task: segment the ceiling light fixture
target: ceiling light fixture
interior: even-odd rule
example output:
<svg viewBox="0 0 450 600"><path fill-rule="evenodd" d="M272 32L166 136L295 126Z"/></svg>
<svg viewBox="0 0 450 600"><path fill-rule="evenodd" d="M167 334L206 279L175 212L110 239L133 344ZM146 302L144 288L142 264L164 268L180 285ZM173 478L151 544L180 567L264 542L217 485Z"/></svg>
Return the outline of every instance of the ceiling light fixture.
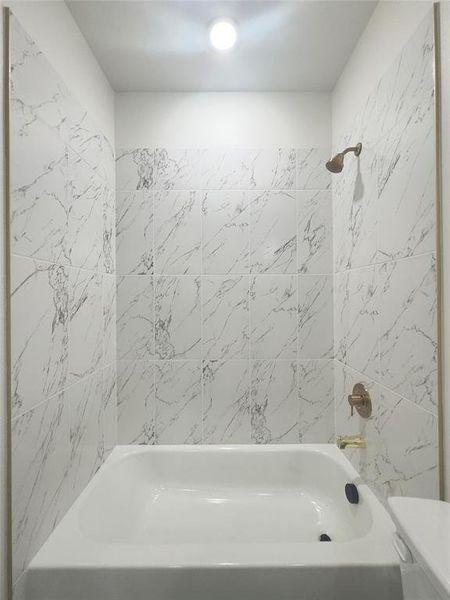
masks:
<svg viewBox="0 0 450 600"><path fill-rule="evenodd" d="M235 45L237 38L237 31L235 23L231 20L222 18L214 21L211 26L209 35L211 44L216 50L223 51L229 50Z"/></svg>

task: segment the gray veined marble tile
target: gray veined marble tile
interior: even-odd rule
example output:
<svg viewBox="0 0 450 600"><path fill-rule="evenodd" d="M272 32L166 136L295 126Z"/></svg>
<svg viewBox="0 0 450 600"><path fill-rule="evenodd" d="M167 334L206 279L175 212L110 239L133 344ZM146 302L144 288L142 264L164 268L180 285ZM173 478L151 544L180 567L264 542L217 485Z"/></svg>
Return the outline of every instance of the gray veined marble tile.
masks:
<svg viewBox="0 0 450 600"><path fill-rule="evenodd" d="M203 288L203 357L213 359L236 358L248 358L249 352L249 276L204 276L202 280Z"/></svg>
<svg viewBox="0 0 450 600"><path fill-rule="evenodd" d="M118 361L117 382L118 426L118 444L155 444L155 394L154 379L155 371L153 361Z"/></svg>
<svg viewBox="0 0 450 600"><path fill-rule="evenodd" d="M378 387L378 400L374 415L366 430L367 448L365 462L364 479L383 497L403 495L438 499L439 495L439 481L437 464L438 448L438 428L437 417L421 409L387 389Z"/></svg>
<svg viewBox="0 0 450 600"><path fill-rule="evenodd" d="M67 113L65 109L68 92L67 88L33 40L28 35L16 18L12 15L10 33L11 65L10 83L11 87L11 120L13 139L17 135L27 135L27 129L39 119L54 129L56 133L61 133L66 126Z"/></svg>
<svg viewBox="0 0 450 600"><path fill-rule="evenodd" d="M69 212L69 222L68 239L71 265L86 269L103 270L103 208L104 196L107 192L105 182L99 177L95 173L86 162L73 152L69 150L69 175L68 190L70 207Z"/></svg>
<svg viewBox="0 0 450 600"><path fill-rule="evenodd" d="M294 361L267 360L251 361L251 420L252 440L257 443L298 443L299 437L297 378L297 367Z"/></svg>
<svg viewBox="0 0 450 600"><path fill-rule="evenodd" d="M77 269L69 268L70 296L69 345L69 374L68 383L71 384L87 376L103 366L103 346L104 326L103 303L103 278L101 274Z"/></svg>
<svg viewBox="0 0 450 600"><path fill-rule="evenodd" d="M299 440L303 443L333 443L335 435L334 378L333 360L307 360L298 361L299 420Z"/></svg>
<svg viewBox="0 0 450 600"><path fill-rule="evenodd" d="M154 196L155 242L155 273L171 275L201 274L201 201L199 193L194 191L155 191Z"/></svg>
<svg viewBox="0 0 450 600"><path fill-rule="evenodd" d="M71 499L75 500L102 464L104 456L103 421L103 370L99 370L67 389L68 402L70 407L70 428L71 462L70 471Z"/></svg>
<svg viewBox="0 0 450 600"><path fill-rule="evenodd" d="M116 304L116 279L114 275L103 275L102 292L103 327L103 365L106 366L116 361L116 319L117 315Z"/></svg>
<svg viewBox="0 0 450 600"><path fill-rule="evenodd" d="M308 190L312 189L321 190L329 189L331 186L331 174L326 168L325 164L330 158L330 148L309 148L307 149L297 149L297 176L296 189L301 190Z"/></svg>
<svg viewBox="0 0 450 600"><path fill-rule="evenodd" d="M433 28L433 12L430 7L429 12L403 49L401 53L381 80L378 90L378 104L380 135L383 137L395 128L399 131L413 123L417 123L428 119L433 112L434 94L434 51Z"/></svg>
<svg viewBox="0 0 450 600"><path fill-rule="evenodd" d="M151 189L154 185L154 150L147 148L138 148L136 149L118 149L116 152L116 187L117 191L128 191L144 189Z"/></svg>
<svg viewBox="0 0 450 600"><path fill-rule="evenodd" d="M69 467L70 463L69 416L67 397L63 394L58 394L12 421L12 500L14 508L13 515L13 579L17 580L30 561L64 515L69 506Z"/></svg>
<svg viewBox="0 0 450 600"><path fill-rule="evenodd" d="M115 273L116 269L116 204L114 188L110 187L107 183L103 197L103 271L110 274Z"/></svg>
<svg viewBox="0 0 450 600"><path fill-rule="evenodd" d="M378 148L379 159L378 180L379 206L379 225L378 260L393 259L434 251L435 247L435 212L436 194L435 171L435 140L433 119L430 117L418 123L413 122L391 133Z"/></svg>
<svg viewBox="0 0 450 600"><path fill-rule="evenodd" d="M97 174L106 182L104 176L104 172L100 169L103 156L103 144L104 136L86 110L81 107L70 95L66 102L68 133L66 137L64 130L62 136L76 153L80 157L93 169L96 170Z"/></svg>
<svg viewBox="0 0 450 600"><path fill-rule="evenodd" d="M294 149L286 148L276 149L237 149L227 150L213 149L203 152L200 174L200 181L205 189L238 190L289 190L295 188L296 174L295 166L296 154Z"/></svg>
<svg viewBox="0 0 450 600"><path fill-rule="evenodd" d="M255 358L295 358L297 351L297 277L292 275L259 275L251 278L250 295L250 309L251 313L250 330L250 357Z"/></svg>
<svg viewBox="0 0 450 600"><path fill-rule="evenodd" d="M145 190L118 192L116 204L116 242L117 272L121 275L151 275L154 271L153 235L154 224L153 217L153 192Z"/></svg>
<svg viewBox="0 0 450 600"><path fill-rule="evenodd" d="M235 149L231 150L213 149L157 149L156 156L157 187L161 189L169 189L238 190L261 189L293 189L295 185L295 149Z"/></svg>
<svg viewBox="0 0 450 600"><path fill-rule="evenodd" d="M195 149L187 149L159 148L155 150L155 188L163 190L182 190L205 189L205 184L201 180L201 164L206 152L205 150Z"/></svg>
<svg viewBox="0 0 450 600"><path fill-rule="evenodd" d="M356 414L351 418L347 398L348 390L352 388L353 384L363 378L361 374L336 363L335 368L336 426L337 434L351 434L358 430L366 440L367 449L363 450L348 450L344 451L362 476L383 501L389 495L406 495L436 498L438 494L437 455L437 418L433 415L384 387L376 384L371 380L363 379L371 395L373 410L372 416L368 419L363 419Z"/></svg>
<svg viewBox="0 0 450 600"><path fill-rule="evenodd" d="M333 279L331 275L298 275L298 358L333 358Z"/></svg>
<svg viewBox="0 0 450 600"><path fill-rule="evenodd" d="M348 156L342 173L335 176L335 181L339 183L333 189L333 221L335 270L340 271L368 265L375 261L377 254L377 240L379 213L379 201L377 191L377 153L369 147L364 147L360 157Z"/></svg>
<svg viewBox="0 0 450 600"><path fill-rule="evenodd" d="M385 386L432 413L437 413L436 383L437 379L437 318L436 295L436 268L434 255L426 255L396 262L383 264L379 267L380 287L380 349L381 381Z"/></svg>
<svg viewBox="0 0 450 600"><path fill-rule="evenodd" d="M67 191L68 165L67 148L54 132L41 122L36 120L31 123L23 135L12 136L11 145L11 240L12 251L21 255L69 265L69 249L67 241L68 227L69 201Z"/></svg>
<svg viewBox="0 0 450 600"><path fill-rule="evenodd" d="M67 268L20 257L13 256L12 261L11 303L12 315L12 382L12 411L14 416L22 413L65 388L67 383L69 342L68 330L69 314L69 277Z"/></svg>
<svg viewBox="0 0 450 600"><path fill-rule="evenodd" d="M124 276L117 278L117 353L118 359L135 360L147 360L154 357L154 291L153 276Z"/></svg>
<svg viewBox="0 0 450 600"><path fill-rule="evenodd" d="M201 360L184 360L182 361L157 361L155 365L156 433L158 443L179 444L196 444L202 442L202 405L201 382Z"/></svg>
<svg viewBox="0 0 450 600"><path fill-rule="evenodd" d="M370 377L377 379L379 375L379 288L377 266L369 266L339 274L335 278L334 304L335 308L334 321L335 357L345 364Z"/></svg>
<svg viewBox="0 0 450 600"><path fill-rule="evenodd" d="M162 359L201 358L201 298L200 294L201 284L200 278L188 276L179 277L171 276L155 277L155 335L156 355Z"/></svg>
<svg viewBox="0 0 450 600"><path fill-rule="evenodd" d="M250 268L252 273L295 273L297 269L296 261L297 255L296 202L294 193L269 191L257 195L249 194L250 216Z"/></svg>
<svg viewBox="0 0 450 600"><path fill-rule="evenodd" d="M251 440L250 389L249 360L214 360L203 362L203 442L215 444L241 443L248 444Z"/></svg>
<svg viewBox="0 0 450 600"><path fill-rule="evenodd" d="M103 448L104 454L102 458L104 461L118 443L118 429L117 392L117 367L115 362L102 370L102 381L103 385L102 392L102 413L101 417L102 423Z"/></svg>
<svg viewBox="0 0 450 600"><path fill-rule="evenodd" d="M298 272L310 274L324 274L333 272L333 241L332 202L331 191L310 190L297 192L297 260Z"/></svg>
<svg viewBox="0 0 450 600"><path fill-rule="evenodd" d="M206 274L249 273L249 216L248 201L246 192L236 191L209 191L202 194L202 222L203 244L203 272Z"/></svg>

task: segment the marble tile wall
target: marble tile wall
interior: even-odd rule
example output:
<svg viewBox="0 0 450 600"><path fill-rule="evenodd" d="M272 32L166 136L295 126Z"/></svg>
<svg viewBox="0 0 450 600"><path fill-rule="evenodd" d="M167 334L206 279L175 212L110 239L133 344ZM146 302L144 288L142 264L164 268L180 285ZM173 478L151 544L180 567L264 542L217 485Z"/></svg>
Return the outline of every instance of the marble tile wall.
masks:
<svg viewBox="0 0 450 600"><path fill-rule="evenodd" d="M11 141L12 417L13 576L16 581L31 559L116 443L117 435L116 367L116 322L114 153L111 145L86 112L79 106L40 50L13 17L11 29Z"/></svg>
<svg viewBox="0 0 450 600"><path fill-rule="evenodd" d="M120 443L252 443L329 442L334 436L333 380L333 289L331 177L324 167L330 148L233 150L152 148L119 148L116 153L117 221L116 243L117 259L118 434Z"/></svg>
<svg viewBox="0 0 450 600"><path fill-rule="evenodd" d="M361 141L364 147L360 158L347 157L343 173L333 177L334 302L334 320L336 432L342 434L362 432L368 443L366 451L347 451L357 468L383 498L389 495L416 495L433 498L438 496L437 385L437 337L435 156L433 54L433 22L431 12L379 82L354 120L352 130L343 133L335 148L340 148ZM356 381L366 382L372 394L373 416L367 420L352 416L346 399Z"/></svg>

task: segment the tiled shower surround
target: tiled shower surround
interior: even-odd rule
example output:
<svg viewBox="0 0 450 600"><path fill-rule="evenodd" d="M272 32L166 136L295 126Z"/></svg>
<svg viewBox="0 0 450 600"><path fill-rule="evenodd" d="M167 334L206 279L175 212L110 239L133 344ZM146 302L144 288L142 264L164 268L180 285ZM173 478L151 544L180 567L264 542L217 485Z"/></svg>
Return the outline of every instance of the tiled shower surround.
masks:
<svg viewBox="0 0 450 600"><path fill-rule="evenodd" d="M335 140L336 151L361 140L364 149L359 159L347 155L343 173L331 177L324 167L330 148L216 149L134 147L116 150L116 183L114 179L114 154L111 146L15 20L12 27L11 118L12 373L13 513L14 577L15 581L117 441L121 443L251 443L330 442L338 434L364 434L368 449L345 452L378 493L437 496L437 469L435 183L432 20L430 15L370 95L349 129ZM373 398L373 416L367 421L352 417L346 398L357 380L367 383Z"/></svg>
<svg viewBox="0 0 450 600"><path fill-rule="evenodd" d="M116 443L117 426L115 360L115 251L114 155L112 147L83 109L74 100L62 81L30 38L13 17L11 29L11 134L12 418L13 577L15 581Z"/></svg>
<svg viewBox="0 0 450 600"><path fill-rule="evenodd" d="M334 434L333 379L331 180L323 165L330 152L329 148L235 150L148 148L118 149L116 157L117 212L117 326L119 443L234 443L329 442Z"/></svg>
<svg viewBox="0 0 450 600"><path fill-rule="evenodd" d="M362 432L367 440L367 450L347 452L360 472L381 495L416 495L430 497L438 497L437 446L437 320L436 289L436 216L433 54L433 21L430 13L370 95L348 131L344 131L335 149L362 141L363 149L360 160L348 155L343 173L333 178L334 304L336 431L341 434ZM367 422L356 416L352 418L346 398L354 383L360 380L366 382L372 395L373 415Z"/></svg>

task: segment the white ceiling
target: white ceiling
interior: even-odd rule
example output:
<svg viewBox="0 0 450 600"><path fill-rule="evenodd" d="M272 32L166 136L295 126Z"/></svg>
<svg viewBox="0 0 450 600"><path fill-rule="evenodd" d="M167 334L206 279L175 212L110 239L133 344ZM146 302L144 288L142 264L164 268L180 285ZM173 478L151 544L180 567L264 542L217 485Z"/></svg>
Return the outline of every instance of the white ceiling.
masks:
<svg viewBox="0 0 450 600"><path fill-rule="evenodd" d="M329 91L333 88L339 76L374 9L376 2L356 0L352 1L216 0L153 0L149 1L67 0L69 8L115 91ZM238 43L231 52L224 54L214 52L209 46L208 27L212 20L223 16L234 19L238 25Z"/></svg>

